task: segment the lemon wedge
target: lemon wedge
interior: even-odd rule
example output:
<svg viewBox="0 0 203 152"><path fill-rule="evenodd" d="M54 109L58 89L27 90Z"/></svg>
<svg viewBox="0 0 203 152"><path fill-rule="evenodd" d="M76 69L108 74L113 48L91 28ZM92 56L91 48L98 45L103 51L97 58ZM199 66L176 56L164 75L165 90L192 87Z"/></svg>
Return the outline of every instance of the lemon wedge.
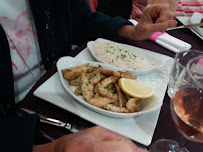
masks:
<svg viewBox="0 0 203 152"><path fill-rule="evenodd" d="M120 87L122 91L126 93L127 95L138 98L143 99L149 98L153 96L154 94L154 92L155 88L151 86L138 81L133 79L121 78L120 78L118 82Z"/></svg>

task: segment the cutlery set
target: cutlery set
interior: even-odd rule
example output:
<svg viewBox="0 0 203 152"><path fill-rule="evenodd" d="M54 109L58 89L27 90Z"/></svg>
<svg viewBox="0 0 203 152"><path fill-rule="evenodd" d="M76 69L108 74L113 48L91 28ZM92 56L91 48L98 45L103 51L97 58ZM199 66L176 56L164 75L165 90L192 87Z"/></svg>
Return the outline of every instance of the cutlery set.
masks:
<svg viewBox="0 0 203 152"><path fill-rule="evenodd" d="M40 114L38 114L40 118L40 122L41 122L52 125L65 128L66 129L67 129L73 133L78 132L79 130L75 128L72 124L68 123L66 123L62 121L56 119L50 118ZM28 109L22 108L21 108L22 110L30 114L35 114L37 113L33 111Z"/></svg>
<svg viewBox="0 0 203 152"><path fill-rule="evenodd" d="M199 23L195 24L190 24L178 26L171 28L167 29L167 31L172 30L186 28L191 28L199 26L203 26L203 23Z"/></svg>

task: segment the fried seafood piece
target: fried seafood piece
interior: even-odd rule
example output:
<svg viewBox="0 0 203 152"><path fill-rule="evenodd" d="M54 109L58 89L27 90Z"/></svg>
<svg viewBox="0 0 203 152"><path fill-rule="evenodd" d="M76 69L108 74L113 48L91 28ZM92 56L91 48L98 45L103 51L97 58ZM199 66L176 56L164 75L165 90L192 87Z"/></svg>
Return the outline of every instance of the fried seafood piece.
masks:
<svg viewBox="0 0 203 152"><path fill-rule="evenodd" d="M98 91L94 96L94 98L99 97L101 97Z"/></svg>
<svg viewBox="0 0 203 152"><path fill-rule="evenodd" d="M111 98L99 97L94 97L96 98L92 98L89 102L91 104L97 107L102 108L107 105L107 104L116 102L116 100Z"/></svg>
<svg viewBox="0 0 203 152"><path fill-rule="evenodd" d="M99 93L98 90L98 83L94 85L94 92L95 94Z"/></svg>
<svg viewBox="0 0 203 152"><path fill-rule="evenodd" d="M119 85L116 83L113 84L115 85L118 95L118 103L119 107L125 107L125 106L127 102L127 98L126 97L121 90Z"/></svg>
<svg viewBox="0 0 203 152"><path fill-rule="evenodd" d="M88 79L88 78L85 73L81 73L81 87L83 98L88 102L93 98L94 92L94 84L90 83Z"/></svg>
<svg viewBox="0 0 203 152"><path fill-rule="evenodd" d="M82 68L87 67L89 67L89 63L85 64L73 67L67 68L60 71L64 74L65 72L69 72L69 71Z"/></svg>
<svg viewBox="0 0 203 152"><path fill-rule="evenodd" d="M82 93L81 86L78 86L74 92L75 95L77 96L82 95Z"/></svg>
<svg viewBox="0 0 203 152"><path fill-rule="evenodd" d="M102 74L109 76L113 76L120 77L120 73L118 71L114 71L106 69L101 66L100 66L94 70L97 71L101 73Z"/></svg>
<svg viewBox="0 0 203 152"><path fill-rule="evenodd" d="M132 74L131 73L127 71L123 72L124 71L119 71L120 73L121 78L126 78L133 79L137 79L137 77Z"/></svg>
<svg viewBox="0 0 203 152"><path fill-rule="evenodd" d="M71 80L69 81L69 85L78 86L81 84L81 76L79 76L79 77L73 80Z"/></svg>
<svg viewBox="0 0 203 152"><path fill-rule="evenodd" d="M98 89L98 83L94 85L94 97L100 97L100 95Z"/></svg>
<svg viewBox="0 0 203 152"><path fill-rule="evenodd" d="M123 92L125 96L127 99L127 101L131 99L132 97L127 94Z"/></svg>
<svg viewBox="0 0 203 152"><path fill-rule="evenodd" d="M88 76L87 76L90 82L94 84L97 84L101 79L101 77L100 72L94 71L93 72L88 74Z"/></svg>
<svg viewBox="0 0 203 152"><path fill-rule="evenodd" d="M133 98L132 98L126 103L126 107L129 111L131 113L138 111L139 107L140 107L140 103L141 99Z"/></svg>
<svg viewBox="0 0 203 152"><path fill-rule="evenodd" d="M107 76L103 74L100 73L101 79L101 80L105 80L103 79L107 78Z"/></svg>
<svg viewBox="0 0 203 152"><path fill-rule="evenodd" d="M99 81L98 86L98 90L99 94L103 97L112 98L118 101L118 94L114 93L113 93L109 90L108 89L103 87Z"/></svg>
<svg viewBox="0 0 203 152"><path fill-rule="evenodd" d="M105 109L109 111L121 113L129 113L129 110L124 107L118 107L112 104L106 104L108 105L104 106L104 110Z"/></svg>
<svg viewBox="0 0 203 152"><path fill-rule="evenodd" d="M63 76L65 79L69 80L73 80L77 78L81 75L82 72L85 73L91 72L92 71L92 67L85 67L81 68L78 68L64 73Z"/></svg>
<svg viewBox="0 0 203 152"><path fill-rule="evenodd" d="M101 80L101 84L103 87L107 87L109 84L117 82L118 78L119 77L113 76L109 76L111 77L105 78L102 82Z"/></svg>
<svg viewBox="0 0 203 152"><path fill-rule="evenodd" d="M116 91L116 89L114 83L110 83L107 87L104 88L108 89L110 92L115 93Z"/></svg>

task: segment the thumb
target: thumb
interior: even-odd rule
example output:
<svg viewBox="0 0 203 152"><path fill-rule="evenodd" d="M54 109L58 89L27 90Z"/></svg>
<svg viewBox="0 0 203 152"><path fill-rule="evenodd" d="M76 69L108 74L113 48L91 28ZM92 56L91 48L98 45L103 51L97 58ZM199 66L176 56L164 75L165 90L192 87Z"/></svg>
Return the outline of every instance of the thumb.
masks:
<svg viewBox="0 0 203 152"><path fill-rule="evenodd" d="M169 28L175 27L177 25L177 21L173 20L166 20L166 21L159 23L151 24L151 30L153 31L150 31L154 33L155 32L163 32L167 30Z"/></svg>

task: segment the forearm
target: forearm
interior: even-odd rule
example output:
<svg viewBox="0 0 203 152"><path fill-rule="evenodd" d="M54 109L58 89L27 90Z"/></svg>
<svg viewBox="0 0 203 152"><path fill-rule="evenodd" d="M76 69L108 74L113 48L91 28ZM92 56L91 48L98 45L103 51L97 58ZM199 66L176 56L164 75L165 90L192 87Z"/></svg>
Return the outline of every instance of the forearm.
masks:
<svg viewBox="0 0 203 152"><path fill-rule="evenodd" d="M33 147L33 151L31 152L53 152L52 148L53 150L53 148L52 144L54 143L46 143L48 144L38 145L34 145Z"/></svg>
<svg viewBox="0 0 203 152"><path fill-rule="evenodd" d="M132 23L127 20L117 16L115 17L110 17L102 13L100 14L96 13L89 16L89 21L86 27L88 33L86 33L92 40L92 38L94 39L99 37L108 39L113 40L115 40L117 38L118 32L121 27L125 25L132 25Z"/></svg>

